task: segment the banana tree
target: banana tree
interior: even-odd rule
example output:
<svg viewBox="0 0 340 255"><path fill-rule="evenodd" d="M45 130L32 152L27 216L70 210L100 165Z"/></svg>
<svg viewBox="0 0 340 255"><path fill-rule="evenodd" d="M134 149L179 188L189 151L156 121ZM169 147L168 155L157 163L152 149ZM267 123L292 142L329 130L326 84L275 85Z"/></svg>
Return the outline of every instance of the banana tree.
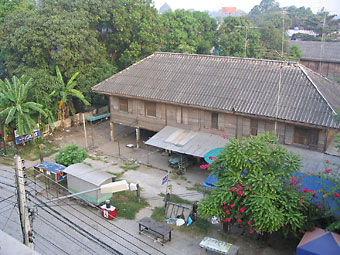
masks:
<svg viewBox="0 0 340 255"><path fill-rule="evenodd" d="M28 93L32 85L31 78L25 83L21 82L20 79L13 75L12 81L5 79L4 81L0 80L0 114L3 122L4 128L4 136L7 131L9 126L17 130L18 134L29 134L33 132L33 128L37 127L37 118L39 114L47 117L47 114L42 105L35 102L30 101Z"/></svg>
<svg viewBox="0 0 340 255"><path fill-rule="evenodd" d="M56 95L59 101L58 100L59 117L61 120L61 126L62 130L64 129L64 125L65 119L69 114L70 110L73 115L74 113L74 108L72 98L73 97L80 99L86 106L90 105L90 104L85 98L81 91L75 89L76 84L75 80L76 78L79 74L79 72L76 72L65 85L62 75L58 66L56 66L56 72L60 86L60 90L58 91L54 90L51 94L51 96Z"/></svg>

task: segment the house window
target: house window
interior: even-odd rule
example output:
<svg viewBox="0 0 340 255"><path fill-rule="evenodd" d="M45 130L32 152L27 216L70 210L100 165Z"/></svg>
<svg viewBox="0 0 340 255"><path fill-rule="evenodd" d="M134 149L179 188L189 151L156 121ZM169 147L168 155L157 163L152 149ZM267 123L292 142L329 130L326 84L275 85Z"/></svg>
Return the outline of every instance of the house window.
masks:
<svg viewBox="0 0 340 255"><path fill-rule="evenodd" d="M156 117L156 103L152 102L145 102L145 115L151 117Z"/></svg>
<svg viewBox="0 0 340 255"><path fill-rule="evenodd" d="M299 144L305 145L309 145L316 146L318 143L318 130L314 129L310 129L304 128L295 127L294 138L294 143Z"/></svg>
<svg viewBox="0 0 340 255"><path fill-rule="evenodd" d="M218 129L218 113L213 112L212 114L211 123L211 128L216 129Z"/></svg>
<svg viewBox="0 0 340 255"><path fill-rule="evenodd" d="M258 120L255 119L251 119L250 126L250 134L253 136L257 136L258 132Z"/></svg>
<svg viewBox="0 0 340 255"><path fill-rule="evenodd" d="M128 112L128 99L124 98L119 98L119 110L121 111Z"/></svg>

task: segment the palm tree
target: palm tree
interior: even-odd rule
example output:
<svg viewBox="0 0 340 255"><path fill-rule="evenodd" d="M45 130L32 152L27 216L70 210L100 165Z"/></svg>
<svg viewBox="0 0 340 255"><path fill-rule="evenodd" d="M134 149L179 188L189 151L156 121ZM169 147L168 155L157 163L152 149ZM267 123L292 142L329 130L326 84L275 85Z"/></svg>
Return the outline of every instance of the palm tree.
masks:
<svg viewBox="0 0 340 255"><path fill-rule="evenodd" d="M25 83L22 82L15 76L12 77L12 82L6 78L4 81L0 80L0 114L4 122L4 126L8 129L9 126L17 130L19 135L26 134L30 134L33 132L33 128L37 127L37 118L39 113L47 117L47 114L44 110L42 105L35 102L29 101L28 92L31 87L31 78Z"/></svg>
<svg viewBox="0 0 340 255"><path fill-rule="evenodd" d="M74 108L72 100L72 97L75 97L81 100L86 106L91 104L85 99L85 98L83 94L78 90L74 88L76 84L74 81L78 75L79 73L80 72L76 72L65 85L62 75L58 66L56 66L56 72L58 79L59 82L61 86L59 91L55 91L55 90L50 94L53 95L57 92L57 94L60 99L58 108L59 110L59 115L62 122L62 129L64 128L64 124L65 116L68 116L70 110L74 115Z"/></svg>

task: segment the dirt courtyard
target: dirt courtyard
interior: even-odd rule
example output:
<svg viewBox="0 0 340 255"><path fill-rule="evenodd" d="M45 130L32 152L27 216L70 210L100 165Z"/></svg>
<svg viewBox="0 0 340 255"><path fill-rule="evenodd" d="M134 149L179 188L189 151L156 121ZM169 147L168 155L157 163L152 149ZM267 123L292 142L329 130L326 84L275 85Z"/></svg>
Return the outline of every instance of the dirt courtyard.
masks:
<svg viewBox="0 0 340 255"><path fill-rule="evenodd" d="M136 219L131 221L129 220L118 219L122 224L135 225L136 221L146 216L150 216L155 207L164 206L163 197L159 195L165 192L165 185L161 184L162 178L167 172L173 170L168 165L168 156L162 149L147 146L143 143L155 133L141 130L141 136L140 147L136 149L135 129L121 125L115 124L115 142L110 141L109 121L104 121L93 125L86 125L86 140L83 126L69 128L62 133L55 136L54 140L58 143L60 147L71 144L76 144L81 147L86 148L91 156L85 161L99 170L119 174L123 172L122 178L130 182L137 183L142 187L141 195L148 201L149 206L143 209L136 215ZM295 249L297 244L297 240L286 240L281 237L274 235L268 242L264 243L257 240L255 236L247 233L241 235L243 229L234 228L230 234L223 234L222 226L218 224L213 226L214 230L208 235L217 239L227 241L240 246L239 255L252 255L259 254L272 255L295 254ZM181 176L170 174L169 183L171 187L171 192L189 201L198 201L203 198L204 194L198 189L210 173L199 168L199 163L187 169L185 175ZM199 244L204 236L196 235L187 235L181 232L175 230L173 233L173 240L165 245L170 247L164 251L174 255L173 248L179 249L180 254L200 254L200 249ZM120 167L127 161L133 162L139 165L138 170L124 170ZM49 160L53 161L54 157L52 156ZM145 240L152 243L152 239Z"/></svg>

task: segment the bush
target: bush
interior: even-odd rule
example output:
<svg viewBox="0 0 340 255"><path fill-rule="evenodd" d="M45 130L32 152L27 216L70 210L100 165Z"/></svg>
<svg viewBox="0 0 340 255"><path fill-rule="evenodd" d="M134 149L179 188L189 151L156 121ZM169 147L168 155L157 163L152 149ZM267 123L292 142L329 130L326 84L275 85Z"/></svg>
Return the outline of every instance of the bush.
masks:
<svg viewBox="0 0 340 255"><path fill-rule="evenodd" d="M56 162L65 166L68 166L77 163L83 162L88 156L88 154L85 149L79 149L79 147L77 145L73 144L74 145L69 145L60 150L56 157Z"/></svg>

